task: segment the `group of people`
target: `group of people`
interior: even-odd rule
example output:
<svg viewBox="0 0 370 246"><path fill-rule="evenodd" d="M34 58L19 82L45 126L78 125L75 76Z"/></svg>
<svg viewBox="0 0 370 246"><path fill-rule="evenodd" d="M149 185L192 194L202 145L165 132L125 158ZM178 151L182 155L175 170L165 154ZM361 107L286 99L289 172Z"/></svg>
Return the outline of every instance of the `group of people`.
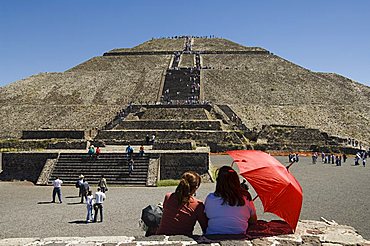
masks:
<svg viewBox="0 0 370 246"><path fill-rule="evenodd" d="M204 202L195 198L195 194L201 183L201 179L200 175L192 171L185 172L182 176L179 184L174 192L165 195L163 206L163 215L155 234L175 235L177 234L184 235L192 235L196 222L198 222L204 234L245 234L249 224L256 223L257 219L256 210L254 204L248 191L244 186L240 184L239 177L236 171L231 166L224 166L218 169L215 192L209 194Z"/></svg>
<svg viewBox="0 0 370 246"><path fill-rule="evenodd" d="M361 151L357 152L354 160L355 162L354 164L355 166L360 165L360 161L362 158L362 164L364 168L366 166L366 162L367 158L370 154L370 149L367 153L366 151Z"/></svg>
<svg viewBox="0 0 370 246"><path fill-rule="evenodd" d="M99 146L98 145L95 149L94 145L90 145L88 149L88 153L87 153L90 159L91 158L99 158L100 152L101 154L101 150Z"/></svg>
<svg viewBox="0 0 370 246"><path fill-rule="evenodd" d="M76 188L79 188L79 195L81 198L81 203L83 203L85 197L85 202L87 206L87 214L86 223L91 222L96 222L97 220L98 212L100 212L100 220L102 223L103 219L103 203L106 198L105 192L108 190L107 183L106 179L105 178L103 174L99 180L98 185L97 192L93 195L89 185L83 175L80 175L79 178L76 183ZM94 213L93 211L94 208Z"/></svg>
<svg viewBox="0 0 370 246"><path fill-rule="evenodd" d="M321 159L322 163L327 164L336 164L336 166L340 166L343 164L341 163L345 163L348 157L347 156L345 153L341 154L328 153L322 152L321 155ZM317 152L313 152L312 157L313 164L316 164L318 158L318 154Z"/></svg>
<svg viewBox="0 0 370 246"><path fill-rule="evenodd" d="M299 162L299 154L297 153L290 153L288 156L289 161L290 163Z"/></svg>
<svg viewBox="0 0 370 246"><path fill-rule="evenodd" d="M77 181L75 186L79 189L79 197L81 197L81 203L86 203L87 208L87 212L86 223L91 222L97 222L98 213L100 212L100 221L103 222L103 204L106 198L105 192L108 191L107 182L103 174L99 181L97 190L93 196L93 194L88 183L82 174ZM63 182L58 176L53 182L52 203L55 203L56 194L57 195L60 203L62 203L62 197L61 186Z"/></svg>

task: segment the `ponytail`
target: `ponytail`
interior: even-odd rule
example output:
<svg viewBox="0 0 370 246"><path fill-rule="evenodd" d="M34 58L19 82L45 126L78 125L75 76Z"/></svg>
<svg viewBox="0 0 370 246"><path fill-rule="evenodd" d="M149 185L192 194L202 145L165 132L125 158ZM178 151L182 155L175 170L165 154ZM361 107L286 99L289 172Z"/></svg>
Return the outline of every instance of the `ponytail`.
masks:
<svg viewBox="0 0 370 246"><path fill-rule="evenodd" d="M188 171L183 174L181 178L180 182L177 187L175 193L177 197L178 203L180 207L186 204L188 204L192 195L199 186L201 182L201 180L200 175L195 172L191 171Z"/></svg>
<svg viewBox="0 0 370 246"><path fill-rule="evenodd" d="M180 181L179 185L177 187L175 192L177 196L178 202L179 205L183 205L189 202L190 196L190 192L191 192L189 183L186 179L182 178Z"/></svg>

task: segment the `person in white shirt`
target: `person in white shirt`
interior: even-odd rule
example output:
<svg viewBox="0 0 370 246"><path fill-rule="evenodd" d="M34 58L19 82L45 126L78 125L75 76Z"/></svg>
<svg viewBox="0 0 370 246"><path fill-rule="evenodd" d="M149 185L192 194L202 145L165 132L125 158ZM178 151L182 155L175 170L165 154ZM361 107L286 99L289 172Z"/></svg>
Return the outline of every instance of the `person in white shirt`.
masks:
<svg viewBox="0 0 370 246"><path fill-rule="evenodd" d="M106 196L103 192L102 193L100 188L97 188L97 192L95 194L94 214L94 218L93 222L97 222L98 210L100 210L100 221L103 222L103 203L106 198Z"/></svg>
<svg viewBox="0 0 370 246"><path fill-rule="evenodd" d="M92 211L94 203L94 198L91 191L88 191L86 200L87 210L87 214L86 223L91 222L93 217Z"/></svg>
<svg viewBox="0 0 370 246"><path fill-rule="evenodd" d="M208 226L205 234L246 234L248 224L256 223L257 221L256 209L247 190L241 187L238 175L235 170L228 166L223 166L218 171L216 182L216 191L208 195L205 201L205 212L208 219Z"/></svg>
<svg viewBox="0 0 370 246"><path fill-rule="evenodd" d="M55 196L58 195L59 202L62 203L62 199L61 186L62 182L63 184L62 180L59 179L59 177L55 177L57 178L53 181L53 185L54 189L53 190L52 203L55 203Z"/></svg>

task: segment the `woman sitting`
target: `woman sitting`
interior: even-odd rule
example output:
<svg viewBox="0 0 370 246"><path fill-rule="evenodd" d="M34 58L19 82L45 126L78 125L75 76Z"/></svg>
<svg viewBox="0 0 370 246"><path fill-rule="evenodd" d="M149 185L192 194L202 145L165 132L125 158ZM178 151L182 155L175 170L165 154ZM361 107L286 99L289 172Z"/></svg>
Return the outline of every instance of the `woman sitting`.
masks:
<svg viewBox="0 0 370 246"><path fill-rule="evenodd" d="M208 226L206 234L246 234L248 223L255 223L257 219L255 206L248 195L248 191L242 187L241 187L238 174L230 166L223 166L218 171L218 175L216 181L216 188L215 192L208 195L205 201L205 211L208 218Z"/></svg>
<svg viewBox="0 0 370 246"><path fill-rule="evenodd" d="M175 192L166 194L163 205L163 214L159 228L156 234L175 235L185 235L192 236L196 221L198 221L204 233L207 227L207 218L204 212L204 206L203 202L193 197L201 182L199 174L189 171L183 174Z"/></svg>

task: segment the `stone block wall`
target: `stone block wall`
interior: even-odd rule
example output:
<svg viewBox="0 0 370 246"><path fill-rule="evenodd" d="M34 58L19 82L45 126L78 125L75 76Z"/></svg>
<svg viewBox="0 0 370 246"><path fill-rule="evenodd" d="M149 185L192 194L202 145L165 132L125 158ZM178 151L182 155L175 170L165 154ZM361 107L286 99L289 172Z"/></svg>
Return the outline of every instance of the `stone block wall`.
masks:
<svg viewBox="0 0 370 246"><path fill-rule="evenodd" d="M218 151L216 147L219 145L229 145L231 144L242 145L241 141L236 134L232 131L206 131L202 130L198 131L182 130L113 130L107 131L103 130L98 132L98 134L94 140L103 140L107 144L115 144L112 142L117 142L118 144L137 143L144 143L145 137L148 133L150 135L155 134L157 141L175 141L179 139L183 139L194 140L197 144L202 145L207 145L211 146L211 151L216 152Z"/></svg>
<svg viewBox="0 0 370 246"><path fill-rule="evenodd" d="M194 141L182 141L176 142L166 141L162 142L158 141L154 143L152 149L155 150L191 150L196 148L196 145Z"/></svg>
<svg viewBox="0 0 370 246"><path fill-rule="evenodd" d="M188 152L186 153L165 153L161 154L160 161L160 179L179 179L184 172L189 171L194 171L202 175L207 174L209 167L209 153L196 153Z"/></svg>
<svg viewBox="0 0 370 246"><path fill-rule="evenodd" d="M85 138L88 134L86 131L82 130L25 130L23 131L22 132L22 139L51 139L55 138L70 139L85 139Z"/></svg>
<svg viewBox="0 0 370 246"><path fill-rule="evenodd" d="M295 126L271 125L269 126L264 126L258 135L258 139L266 139L270 143L281 143L286 142L290 144L293 143L298 143L302 144L303 143L321 145L325 145L327 140L323 134L317 129L312 129L303 127Z"/></svg>
<svg viewBox="0 0 370 246"><path fill-rule="evenodd" d="M38 179L47 160L48 159L56 159L58 155L57 153L2 153L2 167L3 171L0 175L0 180L26 180L31 182L36 183Z"/></svg>
<svg viewBox="0 0 370 246"><path fill-rule="evenodd" d="M72 140L66 140L62 141L55 139L12 139L8 140L4 140L0 141L0 149L4 149L8 151L10 150L14 151L16 150L21 151L21 150L25 151L37 149L85 149L87 145L87 141L85 140L80 139Z"/></svg>
<svg viewBox="0 0 370 246"><path fill-rule="evenodd" d="M134 120L126 120L121 122L119 126L115 129L176 129L199 130L221 130L221 121L219 120L175 120L142 120L138 121Z"/></svg>

